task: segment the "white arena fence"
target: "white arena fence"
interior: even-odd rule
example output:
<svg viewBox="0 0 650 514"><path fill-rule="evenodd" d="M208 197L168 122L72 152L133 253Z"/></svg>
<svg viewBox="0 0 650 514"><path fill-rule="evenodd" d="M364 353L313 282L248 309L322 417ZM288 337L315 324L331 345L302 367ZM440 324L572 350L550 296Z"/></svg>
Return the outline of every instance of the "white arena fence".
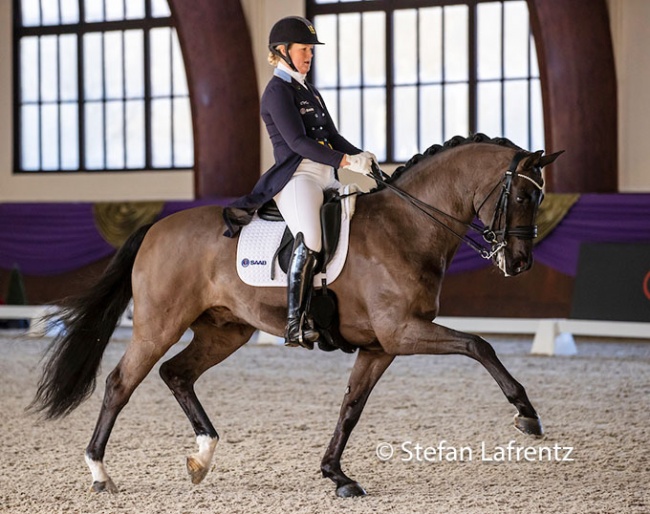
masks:
<svg viewBox="0 0 650 514"><path fill-rule="evenodd" d="M483 334L534 335L531 351L532 354L546 355L575 355L577 351L573 336L584 336L623 339L636 339L650 342L650 323L601 320L588 320L544 318L446 317L437 317L436 323L453 329L471 333ZM28 306L0 305L0 320L29 320L28 336L43 337L54 327L48 327L42 318L56 311L56 306ZM256 332L250 341L257 344L281 344L282 339L263 332ZM120 321L119 327L132 327L131 309L127 308ZM56 321L54 317L50 323L56 326Z"/></svg>

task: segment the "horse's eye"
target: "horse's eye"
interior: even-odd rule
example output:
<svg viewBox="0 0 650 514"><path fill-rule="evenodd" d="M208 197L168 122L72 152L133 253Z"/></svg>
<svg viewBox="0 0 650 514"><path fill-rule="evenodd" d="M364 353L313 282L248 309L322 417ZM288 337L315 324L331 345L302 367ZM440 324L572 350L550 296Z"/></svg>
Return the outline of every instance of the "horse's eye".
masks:
<svg viewBox="0 0 650 514"><path fill-rule="evenodd" d="M517 203L523 204L524 203L529 201L530 199L530 197L522 195L518 195L516 198Z"/></svg>

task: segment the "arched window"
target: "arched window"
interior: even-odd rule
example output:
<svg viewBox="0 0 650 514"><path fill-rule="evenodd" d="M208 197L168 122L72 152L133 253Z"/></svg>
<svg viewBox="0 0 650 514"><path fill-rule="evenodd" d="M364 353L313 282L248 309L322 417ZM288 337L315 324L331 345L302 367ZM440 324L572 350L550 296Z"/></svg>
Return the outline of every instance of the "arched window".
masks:
<svg viewBox="0 0 650 514"><path fill-rule="evenodd" d="M539 74L534 43L530 28L528 8L526 0L373 0L359 1L307 0L307 15L314 21L320 40L326 44L316 48L312 79L323 95L340 131L354 143L375 152L381 161L402 162L433 144L442 142L455 135L483 132L491 136L505 136L524 148L544 148L543 114Z"/></svg>
<svg viewBox="0 0 650 514"><path fill-rule="evenodd" d="M190 168L193 164L192 124L185 69L167 0L14 0L15 138L15 168L17 172L98 171Z"/></svg>

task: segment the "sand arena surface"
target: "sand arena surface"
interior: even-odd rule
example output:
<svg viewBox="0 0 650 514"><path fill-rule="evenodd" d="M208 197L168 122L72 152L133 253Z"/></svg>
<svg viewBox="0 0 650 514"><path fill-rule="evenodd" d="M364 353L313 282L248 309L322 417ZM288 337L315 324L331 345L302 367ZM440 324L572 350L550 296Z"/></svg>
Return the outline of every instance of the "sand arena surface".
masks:
<svg viewBox="0 0 650 514"><path fill-rule="evenodd" d="M197 382L197 391L221 436L212 470L199 486L192 485L185 470L185 457L197 450L190 425L155 370L140 386L119 418L107 449L105 464L120 491L117 495L89 493L91 477L82 457L99 411L104 380L124 352L126 333L119 333L107 349L96 393L67 419L46 423L22 411L32 398L38 376L39 359L48 341L0 331L1 436L0 511L16 513L327 513L625 513L650 513L650 343L578 341L579 356L566 359L529 356L530 338L490 338L506 367L524 386L542 418L547 434L541 441L519 434L512 426L514 411L486 370L469 358L457 356L422 356L398 358L379 382L342 458L344 470L367 489L369 497L352 499L335 498L333 482L320 477L319 464L334 428L354 356L248 344ZM560 460L533 460L545 448L573 448L565 463L566 450L557 450ZM390 443L394 457L384 462L377 457L377 446ZM506 454L508 445L521 447L520 456Z"/></svg>

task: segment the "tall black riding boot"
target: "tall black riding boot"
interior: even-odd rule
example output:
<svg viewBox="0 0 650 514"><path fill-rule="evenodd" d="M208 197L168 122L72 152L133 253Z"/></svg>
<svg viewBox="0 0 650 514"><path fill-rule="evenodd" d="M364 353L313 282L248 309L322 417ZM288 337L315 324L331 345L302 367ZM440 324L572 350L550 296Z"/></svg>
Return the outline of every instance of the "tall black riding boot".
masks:
<svg viewBox="0 0 650 514"><path fill-rule="evenodd" d="M313 344L320 336L319 332L313 328L312 324L308 322L306 310L313 286L313 273L317 258L317 253L309 249L304 243L303 233L299 232L295 238L293 252L288 271L288 315L285 336L285 346L302 346L309 349L313 349Z"/></svg>

